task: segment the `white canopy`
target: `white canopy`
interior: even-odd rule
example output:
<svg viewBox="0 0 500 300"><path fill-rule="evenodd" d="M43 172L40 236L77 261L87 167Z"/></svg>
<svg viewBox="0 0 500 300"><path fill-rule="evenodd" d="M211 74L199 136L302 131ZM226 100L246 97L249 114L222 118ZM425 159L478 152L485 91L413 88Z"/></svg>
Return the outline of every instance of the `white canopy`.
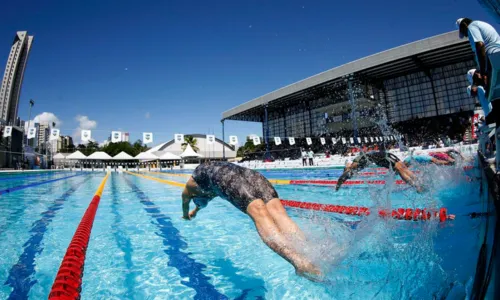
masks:
<svg viewBox="0 0 500 300"><path fill-rule="evenodd" d="M80 160L87 159L87 158L84 154L79 151L77 151L67 156L66 159L71 160Z"/></svg>
<svg viewBox="0 0 500 300"><path fill-rule="evenodd" d="M100 151L92 153L89 157L88 155L87 159L100 160L110 160L113 158L106 153L101 151Z"/></svg>
<svg viewBox="0 0 500 300"><path fill-rule="evenodd" d="M195 152L189 144L187 144L185 151L180 155L182 158L195 157L201 157L203 156Z"/></svg>
<svg viewBox="0 0 500 300"><path fill-rule="evenodd" d="M160 156L161 161L162 160L180 160L181 158L181 157L174 154L170 152L167 152Z"/></svg>
<svg viewBox="0 0 500 300"><path fill-rule="evenodd" d="M146 160L157 160L158 158L157 156L151 153L145 152L143 152L139 154L135 157L135 159Z"/></svg>
<svg viewBox="0 0 500 300"><path fill-rule="evenodd" d="M53 156L53 159L65 159L65 156L61 153L57 153L57 154Z"/></svg>
<svg viewBox="0 0 500 300"><path fill-rule="evenodd" d="M123 151L113 157L114 160L135 160L135 158Z"/></svg>

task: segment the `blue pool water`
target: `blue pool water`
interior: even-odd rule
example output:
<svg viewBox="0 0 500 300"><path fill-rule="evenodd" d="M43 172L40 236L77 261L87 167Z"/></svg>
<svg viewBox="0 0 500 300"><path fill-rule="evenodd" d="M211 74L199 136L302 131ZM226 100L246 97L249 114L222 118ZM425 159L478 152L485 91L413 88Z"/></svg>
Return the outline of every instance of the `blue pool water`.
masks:
<svg viewBox="0 0 500 300"><path fill-rule="evenodd" d="M280 198L321 203L366 206L373 208L428 208L444 207L458 216L455 221L446 223L385 220L374 214L364 218L296 209L287 209L293 220L297 222L310 240L303 250L327 275L324 283L315 283L295 275L293 267L262 243L250 218L222 199L216 199L192 221L181 220L180 188L127 174L112 174L107 182L95 220L86 258L81 299L388 299L464 297L475 268L483 219L472 219L463 215L484 210L480 198L478 181L467 182L462 168L429 168L418 175L427 183L429 190L421 195L404 186L347 186L336 192L330 187L318 186L276 185ZM39 299L47 297L64 254L80 220L105 174L59 172L39 174L0 175L0 191L15 190L0 194L0 283L0 299ZM265 177L281 179L334 179L342 171L337 169L309 170L263 171ZM187 178L152 173L144 175L170 180L186 182ZM394 175L377 176L392 183Z"/></svg>

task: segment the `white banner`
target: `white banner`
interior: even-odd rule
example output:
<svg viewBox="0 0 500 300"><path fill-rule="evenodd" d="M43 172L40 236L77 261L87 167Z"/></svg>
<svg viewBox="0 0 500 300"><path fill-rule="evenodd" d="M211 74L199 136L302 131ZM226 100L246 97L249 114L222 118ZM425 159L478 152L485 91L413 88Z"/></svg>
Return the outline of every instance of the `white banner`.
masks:
<svg viewBox="0 0 500 300"><path fill-rule="evenodd" d="M295 141L294 137L289 137L288 140L289 140L289 144L291 145L295 145Z"/></svg>
<svg viewBox="0 0 500 300"><path fill-rule="evenodd" d="M36 134L36 128L34 127L32 127L28 129L28 131L27 138L30 139L35 138Z"/></svg>
<svg viewBox="0 0 500 300"><path fill-rule="evenodd" d="M237 145L238 144L238 140L237 136L229 136L229 144L233 145Z"/></svg>
<svg viewBox="0 0 500 300"><path fill-rule="evenodd" d="M307 137L306 136L306 141L307 145L311 145L312 143L312 142L311 138Z"/></svg>
<svg viewBox="0 0 500 300"><path fill-rule="evenodd" d="M326 144L326 142L325 138L321 137L320 140L321 144L324 145Z"/></svg>
<svg viewBox="0 0 500 300"><path fill-rule="evenodd" d="M342 137L342 143L345 144L346 144L346 138Z"/></svg>
<svg viewBox="0 0 500 300"><path fill-rule="evenodd" d="M261 141L260 143L260 137L255 137L254 135L253 139L253 143L255 146L260 145Z"/></svg>
<svg viewBox="0 0 500 300"><path fill-rule="evenodd" d="M184 143L184 135L182 134L175 134L174 136L174 140L176 144L180 144Z"/></svg>
<svg viewBox="0 0 500 300"><path fill-rule="evenodd" d="M51 129L51 132L49 140L56 140L58 139L60 134L60 130L58 129L53 129L55 128Z"/></svg>
<svg viewBox="0 0 500 300"><path fill-rule="evenodd" d="M215 143L215 135L206 135L206 143L209 145L211 145Z"/></svg>
<svg viewBox="0 0 500 300"><path fill-rule="evenodd" d="M368 143L368 138L366 137L364 137L365 143Z"/></svg>
<svg viewBox="0 0 500 300"><path fill-rule="evenodd" d="M370 141L373 142L374 141L373 137L370 137Z"/></svg>
<svg viewBox="0 0 500 300"><path fill-rule="evenodd" d="M337 142L336 138L332 138L332 143L334 144L338 143Z"/></svg>
<svg viewBox="0 0 500 300"><path fill-rule="evenodd" d="M378 140L383 141L383 138L381 137L378 138L380 139Z"/></svg>
<svg viewBox="0 0 500 300"><path fill-rule="evenodd" d="M274 137L275 146L276 145L281 145L282 141L281 143L281 138L279 137Z"/></svg>
<svg viewBox="0 0 500 300"><path fill-rule="evenodd" d="M359 143L363 142L362 141L360 137L357 138L358 142Z"/></svg>
<svg viewBox="0 0 500 300"><path fill-rule="evenodd" d="M82 142L86 142L90 141L91 137L91 130L81 130L81 140Z"/></svg>
<svg viewBox="0 0 500 300"><path fill-rule="evenodd" d="M114 143L121 142L122 140L122 133L119 131L112 131L111 136L111 142Z"/></svg>
<svg viewBox="0 0 500 300"><path fill-rule="evenodd" d="M10 137L12 134L12 126L6 126L4 129L3 137L6 138L6 137Z"/></svg>
<svg viewBox="0 0 500 300"><path fill-rule="evenodd" d="M353 137L349 137L351 138L349 139L351 144L355 143L354 142L354 141Z"/></svg>
<svg viewBox="0 0 500 300"><path fill-rule="evenodd" d="M144 144L148 144L153 142L153 133L149 132L143 132L143 142Z"/></svg>

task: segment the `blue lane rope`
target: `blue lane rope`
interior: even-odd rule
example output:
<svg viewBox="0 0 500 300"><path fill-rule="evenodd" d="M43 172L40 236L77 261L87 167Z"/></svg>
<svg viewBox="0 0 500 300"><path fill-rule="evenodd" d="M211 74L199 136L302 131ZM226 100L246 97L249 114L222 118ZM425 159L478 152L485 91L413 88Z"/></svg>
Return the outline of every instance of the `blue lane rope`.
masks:
<svg viewBox="0 0 500 300"><path fill-rule="evenodd" d="M33 223L30 231L31 235L24 245L24 251L19 257L18 262L11 267L8 278L4 284L12 287L13 288L8 299L28 299L30 288L38 282L32 277L36 273L35 266L35 260L36 256L42 253L44 249L43 244L44 235L53 219L56 215L58 211L62 209L65 202L82 184L88 181L91 177L89 176L80 182L73 184L70 189L54 200L47 210L41 213L41 218Z"/></svg>
<svg viewBox="0 0 500 300"><path fill-rule="evenodd" d="M14 187L1 190L0 191L0 195L7 194L5 193L10 193L15 191L22 190L28 188L37 186L54 182L62 180L67 179L78 176L81 176L85 174L75 174L77 175L73 175L60 178L43 181L33 183L25 185L16 186Z"/></svg>

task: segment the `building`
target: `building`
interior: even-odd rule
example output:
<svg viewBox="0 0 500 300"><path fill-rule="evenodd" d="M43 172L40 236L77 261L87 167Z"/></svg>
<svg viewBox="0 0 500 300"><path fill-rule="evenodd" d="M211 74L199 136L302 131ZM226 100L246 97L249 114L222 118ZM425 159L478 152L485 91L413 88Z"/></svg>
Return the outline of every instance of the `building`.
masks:
<svg viewBox="0 0 500 300"><path fill-rule="evenodd" d="M129 142L130 136L128 132L123 132L122 135L122 142Z"/></svg>
<svg viewBox="0 0 500 300"><path fill-rule="evenodd" d="M14 125L17 118L18 112L19 101L24 74L33 40L33 36L28 36L27 31L20 31L16 33L7 62L0 90L0 120L3 124Z"/></svg>
<svg viewBox="0 0 500 300"><path fill-rule="evenodd" d="M387 118L388 123L393 124L442 116L452 116L472 112L476 102L466 94L467 83L465 73L476 65L467 39L459 40L457 30L404 45L366 57L329 70L284 87L223 112L222 120L236 120L263 123L263 136L293 137L344 136L356 137L359 128L375 127L374 119Z"/></svg>
<svg viewBox="0 0 500 300"><path fill-rule="evenodd" d="M206 134L187 134L184 136L192 136L197 140L196 147L198 148L197 153L202 155L202 159L219 160L223 158L225 153L226 158L236 158L236 150L235 146L228 144L217 138L213 144L208 144L206 140ZM182 145L175 143L174 139L169 141L152 148L147 151L159 156L160 156L168 152L178 155L183 153Z"/></svg>
<svg viewBox="0 0 500 300"><path fill-rule="evenodd" d="M38 144L40 147L49 141L50 133L49 123L39 123L39 125L37 129L38 139Z"/></svg>
<svg viewBox="0 0 500 300"><path fill-rule="evenodd" d="M61 136L61 148L65 151L63 152L68 152L68 149L74 148L74 145L73 140L71 136Z"/></svg>

